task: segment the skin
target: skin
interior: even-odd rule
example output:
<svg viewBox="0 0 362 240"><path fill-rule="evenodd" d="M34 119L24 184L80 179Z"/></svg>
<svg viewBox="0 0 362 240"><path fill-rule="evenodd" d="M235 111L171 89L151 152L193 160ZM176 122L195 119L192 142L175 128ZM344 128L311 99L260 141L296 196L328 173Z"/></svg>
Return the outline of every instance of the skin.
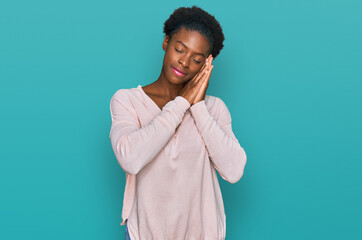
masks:
<svg viewBox="0 0 362 240"><path fill-rule="evenodd" d="M206 37L196 31L187 30L183 26L178 32L173 35L171 39L167 35L163 40L162 47L165 52L162 69L160 75L156 81L142 88L149 97L157 104L160 109L166 104L177 96L181 96L188 100L191 106L196 103L205 99L206 92L208 85L211 72L213 68L212 61L213 59L210 53L210 45ZM172 69L173 67L178 69L187 74L184 76L177 76Z"/></svg>

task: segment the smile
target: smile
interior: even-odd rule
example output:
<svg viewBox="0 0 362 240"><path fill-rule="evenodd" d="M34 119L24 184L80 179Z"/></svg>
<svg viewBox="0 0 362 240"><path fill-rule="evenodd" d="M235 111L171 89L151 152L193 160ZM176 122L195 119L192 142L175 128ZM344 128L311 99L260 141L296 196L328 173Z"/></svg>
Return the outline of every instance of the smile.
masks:
<svg viewBox="0 0 362 240"><path fill-rule="evenodd" d="M182 77L186 75L186 74L172 67L173 72L178 76Z"/></svg>

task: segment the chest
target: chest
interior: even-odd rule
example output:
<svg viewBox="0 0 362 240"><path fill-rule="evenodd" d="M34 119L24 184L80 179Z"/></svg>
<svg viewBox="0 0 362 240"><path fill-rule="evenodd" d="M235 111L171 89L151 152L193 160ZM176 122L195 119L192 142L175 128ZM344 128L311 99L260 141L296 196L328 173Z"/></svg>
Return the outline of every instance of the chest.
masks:
<svg viewBox="0 0 362 240"><path fill-rule="evenodd" d="M150 99L151 100L161 109L172 99L167 99L154 95L147 93L146 93Z"/></svg>
<svg viewBox="0 0 362 240"><path fill-rule="evenodd" d="M181 122L176 128L170 139L168 141L163 150L167 152L171 155L178 155L176 156L185 155L190 155L200 153L201 149L205 149L205 144L193 118L190 110L186 110ZM140 127L143 127L149 124L160 112L153 111L154 109L148 111L144 108L143 112L148 114L142 114L139 118Z"/></svg>

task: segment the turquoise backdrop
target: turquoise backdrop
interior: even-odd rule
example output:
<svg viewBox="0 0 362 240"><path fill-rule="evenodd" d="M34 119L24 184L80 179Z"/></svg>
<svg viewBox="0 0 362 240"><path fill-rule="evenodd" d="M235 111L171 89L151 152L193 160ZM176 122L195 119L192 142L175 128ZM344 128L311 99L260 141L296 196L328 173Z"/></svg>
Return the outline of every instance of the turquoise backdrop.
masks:
<svg viewBox="0 0 362 240"><path fill-rule="evenodd" d="M362 2L355 0L336 0L176 1L59 0L55 1L40 0L28 1L15 0L0 2L0 159L0 239L108 239L124 239L124 227L120 225L125 175L116 160L109 140L110 120L109 101L117 89L149 84L156 80L160 72L162 61L163 24L175 8L196 4L213 14L221 22L226 38L224 48L214 62L214 68L207 94L222 98L231 112L234 132L247 154L248 160L243 178L233 185L220 178L227 218L227 239L237 240L292 239L362 239L362 173Z"/></svg>

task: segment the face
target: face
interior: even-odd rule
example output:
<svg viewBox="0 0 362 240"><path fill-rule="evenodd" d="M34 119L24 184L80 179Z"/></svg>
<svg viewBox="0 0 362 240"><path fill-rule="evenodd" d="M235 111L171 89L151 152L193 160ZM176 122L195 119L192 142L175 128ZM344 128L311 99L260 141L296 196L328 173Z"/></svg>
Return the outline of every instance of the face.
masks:
<svg viewBox="0 0 362 240"><path fill-rule="evenodd" d="M206 37L196 31L186 30L185 28L181 28L178 32L173 35L171 39L167 36L165 38L162 46L165 51L165 54L163 62L163 73L167 79L169 81L175 84L182 84L190 80L197 74L204 64L206 59L210 53L209 52L210 46L208 41Z"/></svg>

